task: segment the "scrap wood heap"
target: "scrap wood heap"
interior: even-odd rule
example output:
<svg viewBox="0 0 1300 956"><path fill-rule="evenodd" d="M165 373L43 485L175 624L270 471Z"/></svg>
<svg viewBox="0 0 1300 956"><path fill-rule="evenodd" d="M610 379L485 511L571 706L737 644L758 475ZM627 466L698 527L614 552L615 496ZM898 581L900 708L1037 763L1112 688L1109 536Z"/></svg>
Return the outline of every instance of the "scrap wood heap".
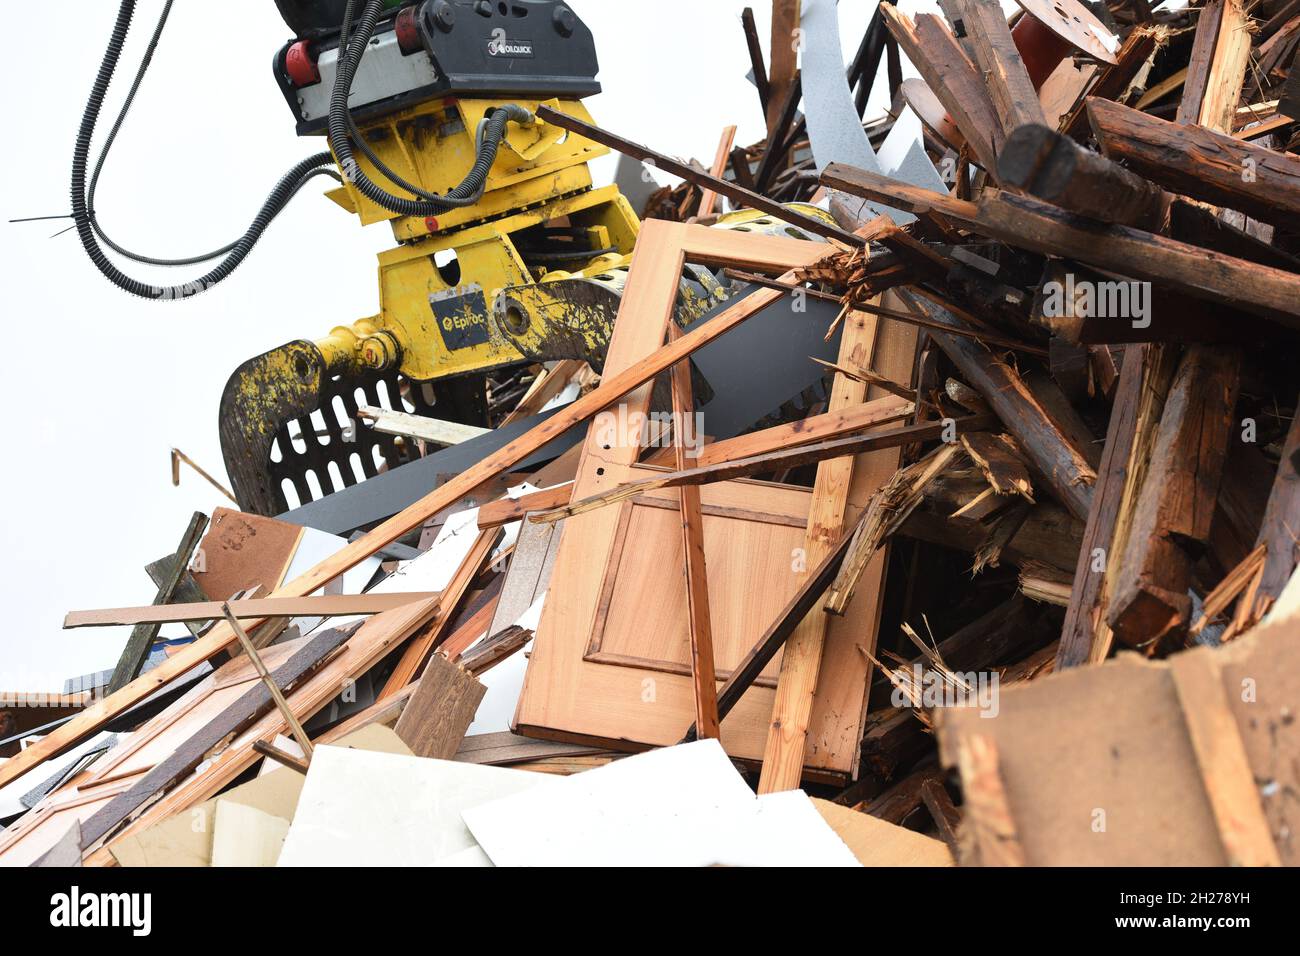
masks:
<svg viewBox="0 0 1300 956"><path fill-rule="evenodd" d="M1165 11L1139 1L1077 6L1096 28L1047 22L1075 5L1028 3L1009 23L994 0L949 0L941 16L878 8L841 91L859 119L882 72L892 109L856 132L874 149L917 116L927 161L886 172L824 156L823 78L776 43L765 65L751 15L742 18L768 137L746 149L725 129L709 172L543 108L541 117L682 179L652 200L601 374L576 361L515 371L495 389L494 423L528 427L365 524L351 541L293 522L223 510L192 522L175 555L153 565L155 605L72 613L67 624L134 627L106 697L34 729L0 767L0 862L147 865L414 863L1278 864L1300 862L1287 805L1298 787L1300 434L1295 415L1300 297L1299 10L1294 3L1221 0ZM738 294L684 329L668 319L685 262L706 263ZM433 450L491 440L494 433L373 409L362 420ZM725 208L752 208L790 227L786 234L726 228ZM376 794L430 794L397 820L370 811ZM772 38L799 27L800 4L777 0ZM184 621L194 638L156 653L159 625ZM803 5L811 43L821 2Z"/></svg>

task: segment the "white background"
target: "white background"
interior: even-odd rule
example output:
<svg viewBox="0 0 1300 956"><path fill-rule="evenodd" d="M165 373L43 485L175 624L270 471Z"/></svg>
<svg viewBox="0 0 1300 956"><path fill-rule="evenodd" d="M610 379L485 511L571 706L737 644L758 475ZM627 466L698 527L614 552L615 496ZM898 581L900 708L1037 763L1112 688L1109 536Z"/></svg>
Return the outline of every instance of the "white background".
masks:
<svg viewBox="0 0 1300 956"><path fill-rule="evenodd" d="M169 449L175 445L224 480L217 430L217 401L230 372L245 359L296 338L314 339L377 310L375 253L393 244L386 224L365 228L321 194L333 183L320 178L303 190L233 277L193 301L161 304L133 298L108 284L84 255L73 231L51 239L68 221L0 225L0 296L8 335L0 402L11 423L0 476L4 534L0 546L0 691L60 690L65 678L114 665L129 628L63 630L60 622L69 609L148 604L155 591L142 566L174 549L192 512L230 503L186 468L179 489L170 484ZM278 177L298 160L325 147L321 139L300 140L271 73L272 55L290 37L271 0L218 3L177 0L154 63L102 178L97 204L104 227L119 243L148 254L173 257L213 248L240 234ZM574 0L575 9L596 35L604 92L587 102L599 124L662 151L710 164L722 125L738 123L737 144L754 143L764 135L757 96L745 77L749 64L739 18L744 2L718 0ZM110 0L66 0L59 4L10 4L0 82L5 97L5 174L0 186L2 219L66 212L73 139L118 6ZM100 135L111 125L162 1L143 0L100 122ZM852 56L874 8L872 0L845 0L840 9L845 60ZM765 49L770 5L751 0ZM598 185L613 178L613 156L594 165ZM163 272L169 283L194 277L206 269ZM879 88L868 116L881 111ZM129 274L156 278L132 263Z"/></svg>

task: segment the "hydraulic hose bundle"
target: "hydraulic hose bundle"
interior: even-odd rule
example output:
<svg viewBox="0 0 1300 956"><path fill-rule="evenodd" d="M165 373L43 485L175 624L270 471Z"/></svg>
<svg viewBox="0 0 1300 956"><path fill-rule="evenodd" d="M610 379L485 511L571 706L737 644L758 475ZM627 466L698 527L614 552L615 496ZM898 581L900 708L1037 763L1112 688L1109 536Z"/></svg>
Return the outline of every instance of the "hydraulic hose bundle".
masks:
<svg viewBox="0 0 1300 956"><path fill-rule="evenodd" d="M534 121L530 111L509 103L493 110L478 126L475 162L463 182L443 195L427 192L409 183L383 164L358 131L347 105L352 82L382 12L383 0L367 0L355 33L350 32L356 0L349 0L341 30L335 80L331 95L328 137L333 152L320 152L299 162L279 180L244 233L238 239L210 252L183 258L159 258L135 253L114 242L99 225L93 204L101 171L151 62L174 0L166 2L122 108L102 148L87 190L87 172L89 153L100 112L129 31L136 0L121 0L117 18L84 112L75 143L71 179L72 218L84 250L101 273L117 286L140 297L168 300L186 298L202 292L225 279L242 263L269 225L306 183L319 174L341 180L334 168L335 160L359 191L380 206L399 215L430 216L479 201L509 121L526 124ZM161 286L135 279L120 270L107 256L103 245L134 261L157 266L191 265L221 259L205 274L187 283ZM417 198L395 196L364 175L353 153L354 146L388 181Z"/></svg>
<svg viewBox="0 0 1300 956"><path fill-rule="evenodd" d="M515 104L506 104L495 109L478 126L475 162L463 181L443 195L426 192L403 180L381 162L365 142L352 120L348 106L352 83L383 9L383 0L367 0L354 34L351 29L355 0L348 0L341 32L335 79L331 95L328 125L329 142L345 177L365 196L388 211L407 216L433 216L453 208L471 205L481 199L490 169L494 162L508 122L512 120L522 125L534 122L531 112ZM360 167L352 152L354 144L388 180L419 198L411 199L394 195L373 182Z"/></svg>
<svg viewBox="0 0 1300 956"><path fill-rule="evenodd" d="M101 152L88 195L86 185L88 156L98 116L128 34L135 5L134 0L122 0L111 36L83 115L74 149L71 183L72 218L84 249L101 273L123 290L148 299L182 299L204 291L226 278L241 264L271 222L306 182L318 175L336 175L329 152L317 153L294 166L276 185L243 235L233 242L211 252L183 259L162 259L134 254L110 240L99 226L93 208L94 189L105 160L149 66L173 0L167 1L126 101ZM157 265L186 265L223 257L207 274L184 284L161 286L137 280L118 269L100 246L100 238L114 250L134 260Z"/></svg>

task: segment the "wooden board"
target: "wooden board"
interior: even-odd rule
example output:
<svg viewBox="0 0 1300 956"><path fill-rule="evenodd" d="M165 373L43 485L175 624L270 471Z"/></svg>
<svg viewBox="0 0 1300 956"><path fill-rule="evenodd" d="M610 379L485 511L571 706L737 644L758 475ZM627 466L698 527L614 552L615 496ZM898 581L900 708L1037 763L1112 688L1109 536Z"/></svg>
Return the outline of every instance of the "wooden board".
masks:
<svg viewBox="0 0 1300 956"><path fill-rule="evenodd" d="M397 734L416 756L438 759L448 759L454 756L485 692L486 688L460 666L438 652L431 657L395 727Z"/></svg>
<svg viewBox="0 0 1300 956"><path fill-rule="evenodd" d="M281 597L229 601L228 605L235 618L298 617L324 617L374 614L410 603L439 597L437 592L397 592L353 595L324 595L301 598ZM186 603L69 612L64 621L65 628L201 621L223 618L222 601Z"/></svg>
<svg viewBox="0 0 1300 956"><path fill-rule="evenodd" d="M237 593L261 588L264 596L280 586L305 529L279 520L218 507L213 513L208 532L200 542L194 565L193 578L206 596L215 601L227 600Z"/></svg>
<svg viewBox="0 0 1300 956"><path fill-rule="evenodd" d="M768 793L797 788L800 778L813 693L818 681L825 635L830 620L822 608L816 606L792 633L782 653L778 684L765 748L759 793ZM795 589L829 554L842 535L847 508L847 500L855 466L855 457L848 456L820 462L817 467L804 540L800 546L804 554ZM855 371L869 371L879 319L873 315L856 310L848 313L844 321L838 358L840 366ZM827 408L831 413L863 403L868 388L863 380L836 372Z"/></svg>
<svg viewBox="0 0 1300 956"><path fill-rule="evenodd" d="M694 717L694 695L690 674L586 659L624 509L609 507L567 519L515 718L516 730L528 736L599 743L624 750L679 741ZM801 535L807 515L808 490L732 480L702 487L710 598L720 674L727 670L727 605L738 605L739 595L764 593L756 580L772 583L788 600L797 585L789 549L768 554L716 556L709 549L728 522L737 530L747 522L708 514L711 508L734 508L798 521L798 527L777 529ZM664 224L647 223L655 228L641 234L605 365L606 382L643 362L663 341L683 258L725 263L732 252L719 248L716 259L695 244L700 232L684 230L674 235ZM856 762L868 662L862 653L862 628L833 628L828 636L823 680L814 707L807 758L814 769L835 774L849 774ZM635 436L609 435L609 428L593 427L587 438L574 486L575 500L608 491L634 476L639 450ZM746 693L722 725L722 744L733 756L754 760L761 756L773 699L771 689L759 686ZM657 581L642 584L643 613L664 613L656 606L674 595L682 602L678 648L686 649L684 598L677 579L661 568ZM681 555L676 511L634 505L651 527L662 521L665 554ZM662 662L669 656L651 628L642 628L644 642L630 656ZM642 386L624 400L628 419L647 410L650 390ZM753 643L770 623L737 606ZM656 548L644 534L636 540L636 549ZM815 257L817 245L804 252Z"/></svg>

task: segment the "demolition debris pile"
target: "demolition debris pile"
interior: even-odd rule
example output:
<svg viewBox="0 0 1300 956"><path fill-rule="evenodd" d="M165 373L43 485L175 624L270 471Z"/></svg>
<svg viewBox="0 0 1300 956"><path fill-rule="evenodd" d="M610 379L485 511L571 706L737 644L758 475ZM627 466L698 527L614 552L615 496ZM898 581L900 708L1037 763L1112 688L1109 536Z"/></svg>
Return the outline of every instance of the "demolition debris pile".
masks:
<svg viewBox="0 0 1300 956"><path fill-rule="evenodd" d="M768 136L746 148L726 128L709 172L550 108L538 118L681 179L650 196L604 361L529 366L490 384L492 418L471 426L385 407L364 410L356 426L394 434L413 460L276 517L225 509L194 519L175 554L153 564L154 605L71 613L67 626L133 626L121 663L98 685L40 707L11 707L0 775L0 863L114 865L558 864L1205 865L1300 863L1288 806L1300 784L1300 543L1300 159L1294 154L1300 105L1300 2L1216 0L1190 7L1026 1L1009 22L996 0L941 0L944 17L880 5L850 65L840 62L832 2L775 0L770 63L748 13L742 20ZM685 264L708 267L723 291L702 319L676 309ZM192 638L158 643L158 627L180 621ZM889 113L862 119L883 85ZM762 213L729 225L728 209Z"/></svg>

